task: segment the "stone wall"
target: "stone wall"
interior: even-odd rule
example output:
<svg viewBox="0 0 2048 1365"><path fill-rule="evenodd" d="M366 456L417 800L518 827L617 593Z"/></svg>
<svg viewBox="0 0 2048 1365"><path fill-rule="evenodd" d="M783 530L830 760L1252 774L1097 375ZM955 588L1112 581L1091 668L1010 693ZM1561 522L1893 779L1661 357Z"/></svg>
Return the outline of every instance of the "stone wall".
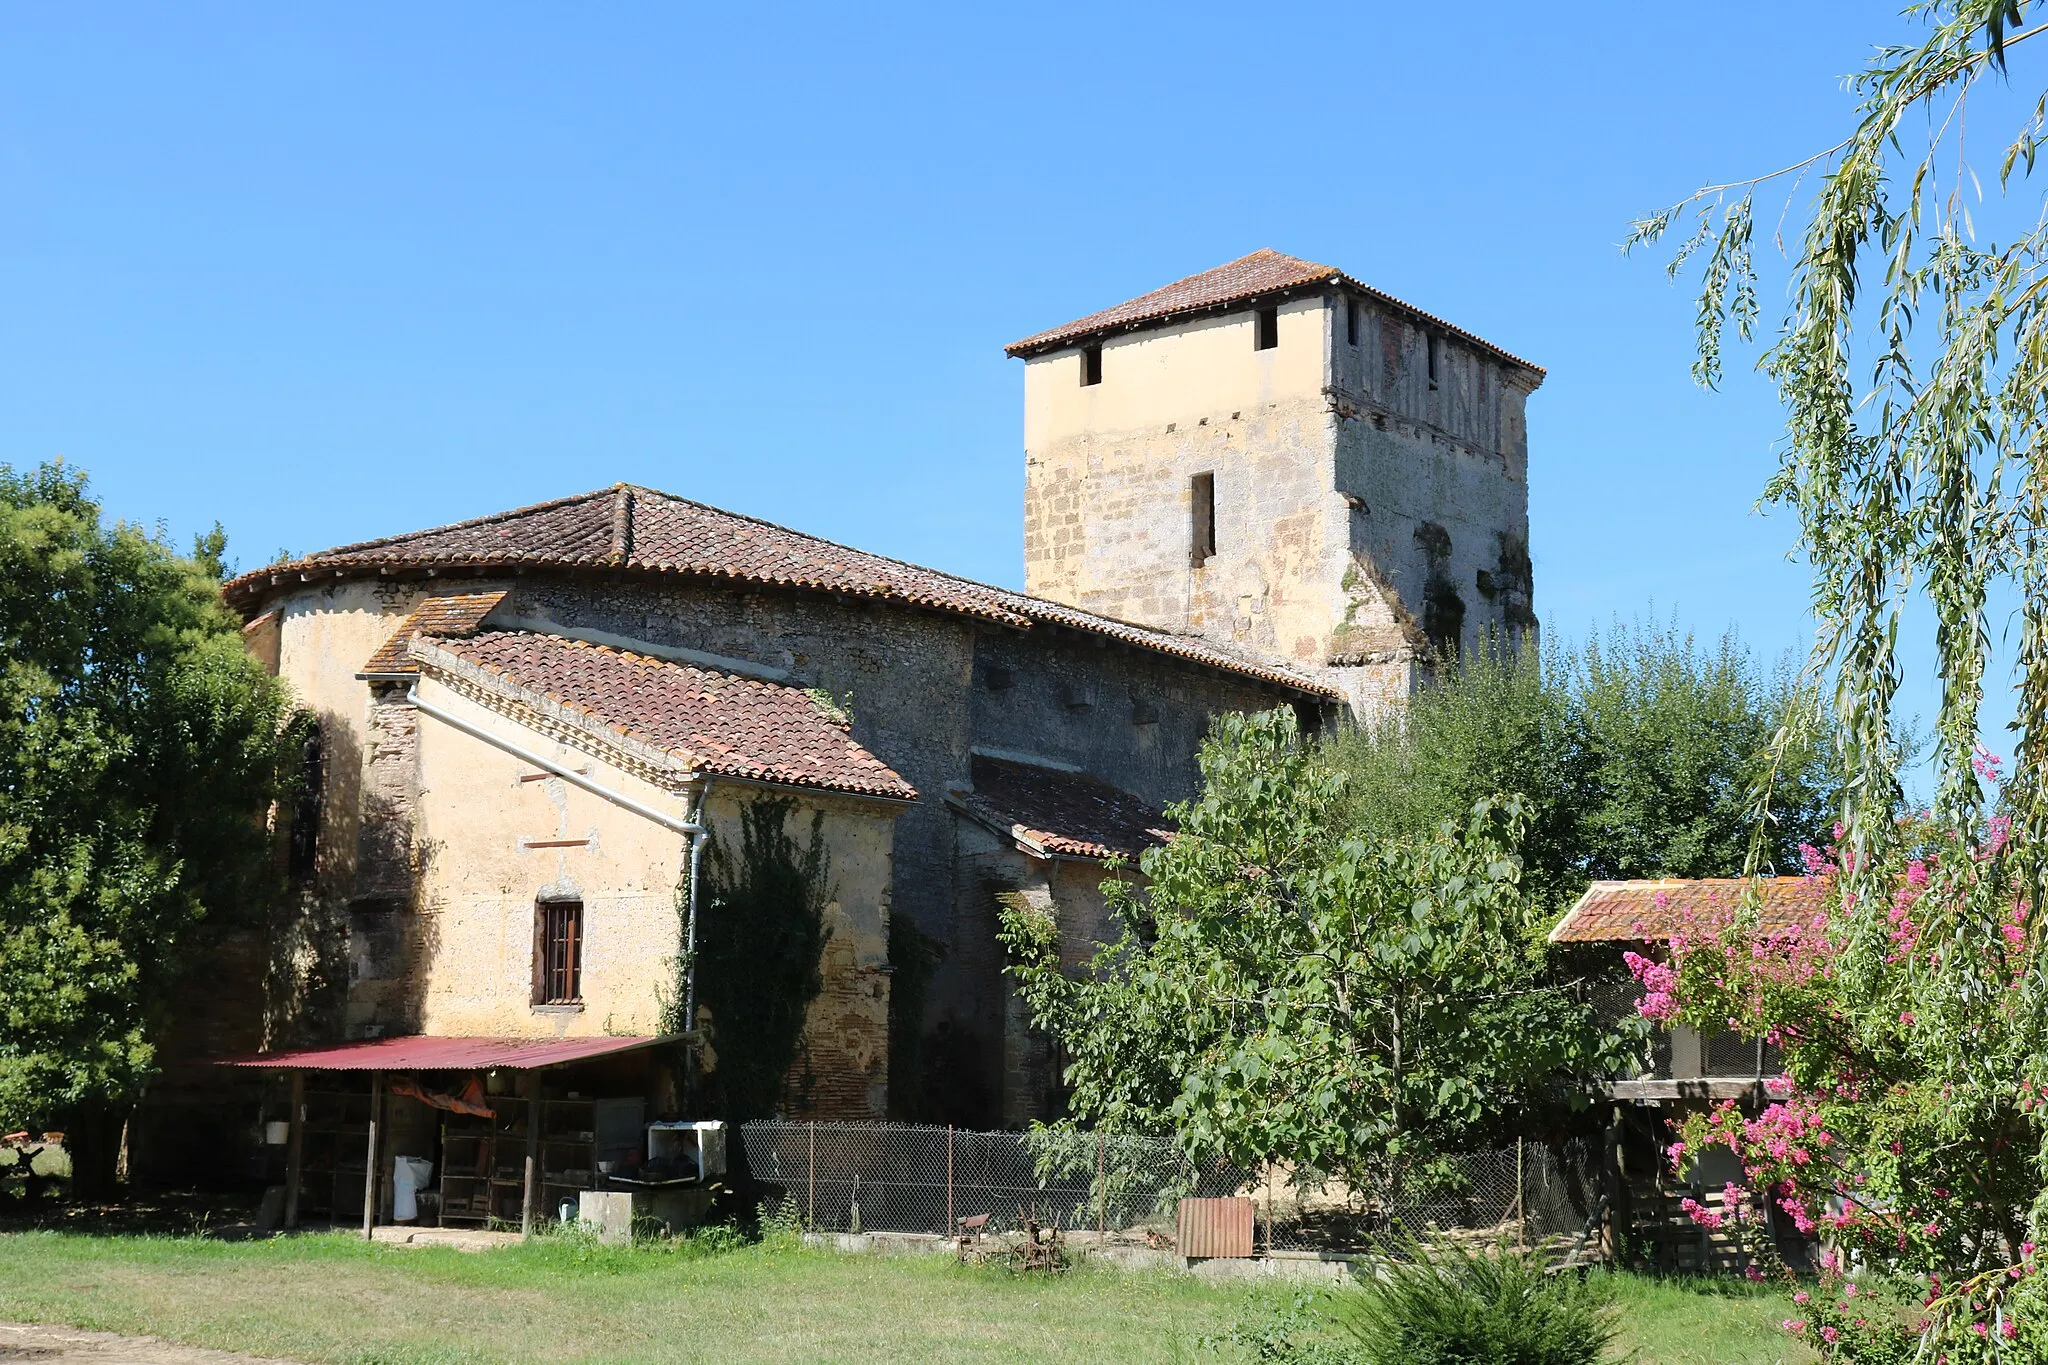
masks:
<svg viewBox="0 0 2048 1365"><path fill-rule="evenodd" d="M1250 309L1104 339L1101 383L1082 386L1079 348L1029 359L1026 366L1026 590L1128 620L1188 631L1259 652L1324 676L1360 714L1402 702L1429 661L1500 630L1515 635L1534 628L1527 508L1526 399L1540 377L1389 305L1337 293L1280 304L1278 347L1255 351ZM1194 477L1213 476L1215 555L1195 558Z"/></svg>

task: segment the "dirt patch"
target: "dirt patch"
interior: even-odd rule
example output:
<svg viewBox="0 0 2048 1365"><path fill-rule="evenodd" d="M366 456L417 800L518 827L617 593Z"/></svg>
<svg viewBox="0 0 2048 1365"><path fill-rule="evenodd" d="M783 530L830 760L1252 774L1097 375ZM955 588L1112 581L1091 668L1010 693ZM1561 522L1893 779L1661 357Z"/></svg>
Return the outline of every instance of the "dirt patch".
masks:
<svg viewBox="0 0 2048 1365"><path fill-rule="evenodd" d="M174 1345L152 1337L132 1337L48 1325L0 1323L0 1365L10 1362L89 1363L93 1365L291 1365L274 1359Z"/></svg>

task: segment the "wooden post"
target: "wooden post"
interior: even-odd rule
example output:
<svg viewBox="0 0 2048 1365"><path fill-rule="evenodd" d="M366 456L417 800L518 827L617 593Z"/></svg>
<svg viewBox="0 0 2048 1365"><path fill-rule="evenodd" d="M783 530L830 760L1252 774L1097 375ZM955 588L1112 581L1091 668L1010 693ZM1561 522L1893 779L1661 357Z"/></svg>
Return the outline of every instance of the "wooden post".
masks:
<svg viewBox="0 0 2048 1365"><path fill-rule="evenodd" d="M807 1230L815 1230L816 1161L815 1120L809 1123L808 1197L807 1212Z"/></svg>
<svg viewBox="0 0 2048 1365"><path fill-rule="evenodd" d="M1106 1131L1098 1125L1098 1249L1106 1243L1106 1204L1107 1196L1106 1173Z"/></svg>
<svg viewBox="0 0 2048 1365"><path fill-rule="evenodd" d="M282 1225L289 1230L297 1226L303 1163L303 1145L305 1088L303 1071L295 1069L290 1074L290 1104L286 1174L286 1193Z"/></svg>
<svg viewBox="0 0 2048 1365"><path fill-rule="evenodd" d="M372 1072L366 1159L364 1200L362 1219L362 1232L365 1240L371 1240L378 1202L378 1186L379 1132L382 1102L382 1072Z"/></svg>
<svg viewBox="0 0 2048 1365"><path fill-rule="evenodd" d="M946 1193L947 1199L946 1236L955 1236L959 1231L956 1218L954 1180L954 1126L949 1123L946 1152Z"/></svg>
<svg viewBox="0 0 2048 1365"><path fill-rule="evenodd" d="M531 1237L540 1193L538 1152L542 1120L541 1075L537 1070L526 1073L527 1095L527 1118L525 1142L521 1231L522 1239Z"/></svg>

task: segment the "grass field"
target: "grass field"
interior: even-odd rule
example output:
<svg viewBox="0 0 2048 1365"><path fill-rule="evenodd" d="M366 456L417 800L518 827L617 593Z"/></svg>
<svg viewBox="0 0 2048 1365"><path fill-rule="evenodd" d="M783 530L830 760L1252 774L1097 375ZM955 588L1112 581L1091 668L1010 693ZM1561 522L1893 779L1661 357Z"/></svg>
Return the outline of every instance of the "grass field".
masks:
<svg viewBox="0 0 2048 1365"><path fill-rule="evenodd" d="M561 1238L484 1254L365 1245L345 1235L311 1235L265 1242L229 1243L198 1237L126 1237L30 1232L0 1236L0 1320L61 1323L309 1361L378 1365L497 1361L769 1362L1038 1361L1228 1361L1235 1355L1198 1344L1249 1310L1252 1293L1173 1274L1082 1270L1051 1278L958 1266L943 1258L888 1258L746 1247L721 1251L613 1249ZM1618 1360L1673 1365L1748 1365L1805 1361L1775 1329L1787 1306L1781 1297L1740 1286L1616 1278L1628 1347Z"/></svg>

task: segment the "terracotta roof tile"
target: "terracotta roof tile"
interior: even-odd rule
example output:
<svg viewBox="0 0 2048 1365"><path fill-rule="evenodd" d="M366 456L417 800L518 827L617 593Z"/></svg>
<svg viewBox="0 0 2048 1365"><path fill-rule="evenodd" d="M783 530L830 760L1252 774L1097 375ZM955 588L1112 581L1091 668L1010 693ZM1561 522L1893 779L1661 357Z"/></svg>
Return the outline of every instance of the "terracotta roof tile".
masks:
<svg viewBox="0 0 2048 1365"><path fill-rule="evenodd" d="M953 793L952 801L985 823L1054 855L1103 860L1114 855L1133 860L1146 849L1166 842L1174 832L1155 806L1132 794L1086 776L976 755L971 762L972 791Z"/></svg>
<svg viewBox="0 0 2048 1365"><path fill-rule="evenodd" d="M408 652L411 639L416 635L456 637L474 634L488 615L503 601L505 591L446 595L431 598L419 604L401 623L385 643L364 665L362 673L391 676L415 675L418 671Z"/></svg>
<svg viewBox="0 0 2048 1365"><path fill-rule="evenodd" d="M414 660L434 669L453 657L517 690L536 696L621 735L673 755L691 769L715 775L910 801L918 797L915 788L854 740L842 716L800 688L556 636L520 631L487 631L465 639L414 638L410 647Z"/></svg>
<svg viewBox="0 0 2048 1365"><path fill-rule="evenodd" d="M1318 284L1337 284L1461 338L1500 359L1541 376L1544 370L1449 322L1361 282L1334 267L1307 261L1268 249L1262 249L1241 258L1175 282L1108 309L1017 341L1004 349L1011 356L1036 354L1073 345L1086 338L1156 325L1283 291Z"/></svg>
<svg viewBox="0 0 2048 1365"><path fill-rule="evenodd" d="M696 576L835 592L964 615L1019 628L1056 624L1308 693L1335 698L1332 687L1290 669L1201 639L1127 623L829 542L786 528L650 489L622 485L451 525L331 549L245 574L228 584L229 601L248 605L287 579L433 568L581 567Z"/></svg>
<svg viewBox="0 0 2048 1365"><path fill-rule="evenodd" d="M1596 881L1548 935L1552 942L1655 942L1664 940L1690 920L1730 913L1740 905L1746 880L1738 877L1716 879ZM1780 929L1807 922L1827 909L1830 884L1826 878L1778 877L1758 881L1762 928Z"/></svg>

